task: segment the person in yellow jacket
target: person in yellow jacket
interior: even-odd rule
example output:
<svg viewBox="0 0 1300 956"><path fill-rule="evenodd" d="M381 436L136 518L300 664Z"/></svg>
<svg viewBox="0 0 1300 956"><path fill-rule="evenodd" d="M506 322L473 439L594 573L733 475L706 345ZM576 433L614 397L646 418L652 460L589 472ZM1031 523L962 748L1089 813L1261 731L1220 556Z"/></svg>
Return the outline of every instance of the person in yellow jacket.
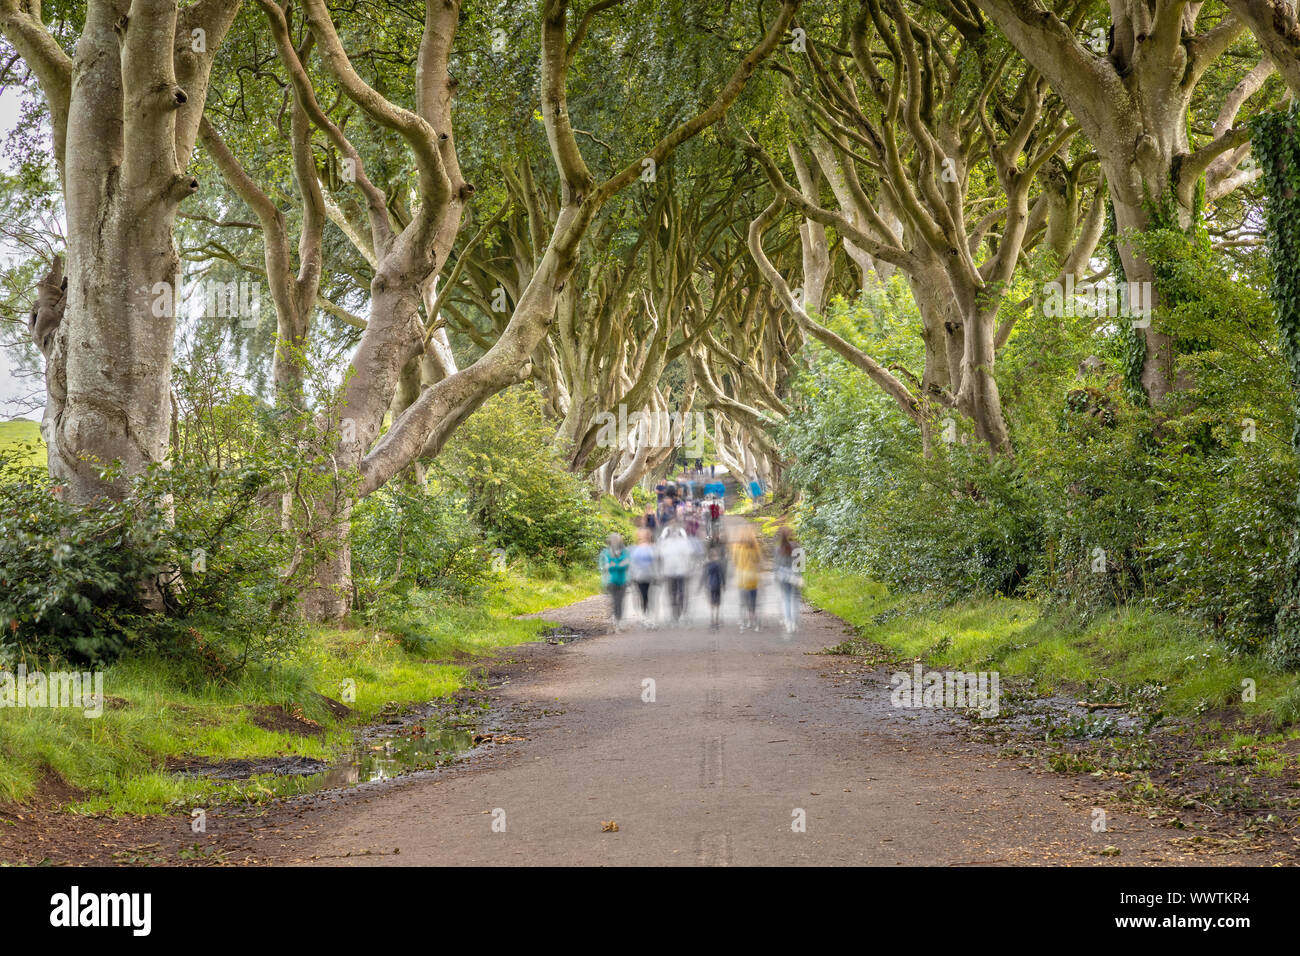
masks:
<svg viewBox="0 0 1300 956"><path fill-rule="evenodd" d="M752 628L755 632L759 629L757 613L757 596L762 557L762 552L754 527L748 522L738 529L731 548L732 565L740 597L740 631Z"/></svg>

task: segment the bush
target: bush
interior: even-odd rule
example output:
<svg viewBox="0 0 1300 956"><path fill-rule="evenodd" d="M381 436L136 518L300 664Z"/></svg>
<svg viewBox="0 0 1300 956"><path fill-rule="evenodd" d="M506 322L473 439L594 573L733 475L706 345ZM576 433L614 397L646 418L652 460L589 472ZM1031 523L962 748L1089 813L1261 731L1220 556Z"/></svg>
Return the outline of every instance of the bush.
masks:
<svg viewBox="0 0 1300 956"><path fill-rule="evenodd" d="M130 631L142 622L144 611L139 594L141 583L166 565L169 554L166 520L156 502L129 502L91 511L73 508L57 499L45 470L29 466L7 452L0 456L0 619L4 625L4 643L40 657L52 655L78 663L101 664L116 658L125 648Z"/></svg>
<svg viewBox="0 0 1300 956"><path fill-rule="evenodd" d="M604 527L585 480L567 470L554 444L554 425L544 418L538 396L529 385L506 390L490 399L459 428L434 464L433 473L442 488L461 497L488 545L532 560L566 566L593 559L601 545Z"/></svg>
<svg viewBox="0 0 1300 956"><path fill-rule="evenodd" d="M893 587L915 591L1017 593L1041 548L1042 532L1033 490L1009 461L991 461L977 448L957 443L926 460L919 453L919 436L886 399L844 381L838 369L820 368L819 398L832 406L821 421L819 403L804 406L787 424L787 446L798 459L789 476L804 491L799 516L809 553L826 563L866 571Z"/></svg>
<svg viewBox="0 0 1300 956"><path fill-rule="evenodd" d="M1290 387L1282 358L1269 348L1271 307L1262 289L1216 261L1198 239L1152 232L1146 247L1170 291L1156 320L1181 343L1181 389L1160 409L1133 402L1125 386L1125 355L1118 329L1086 319L1048 318L1031 309L1019 316L1015 334L1000 356L997 371L1015 449L1015 458L991 459L969 434L923 458L918 430L865 377L820 350L797 378L781 443L793 462L789 477L802 492L798 515L805 543L815 557L909 591L978 592L1042 597L1089 613L1133 601L1194 616L1208 623L1231 650L1257 651L1273 632L1283 584L1300 472L1291 449ZM888 363L920 373L920 347L898 303L877 299L873 309L840 303L829 321Z"/></svg>
<svg viewBox="0 0 1300 956"><path fill-rule="evenodd" d="M273 472L242 467L223 471L204 467L154 468L134 480L123 502L106 501L85 508L68 505L54 495L54 483L43 471L0 456L0 618L5 624L5 641L24 656L52 657L93 665L107 664L125 652L147 648L198 657L221 670L280 658L299 633L292 611L293 583L280 578L290 548L277 534L277 522L258 502Z"/></svg>
<svg viewBox="0 0 1300 956"><path fill-rule="evenodd" d="M199 657L208 668L222 673L250 665L271 666L285 662L305 635L296 602L310 570L310 555L303 549L293 526L285 527L281 507L287 477L310 467L296 454L264 453L255 459L223 468L181 463L168 470L157 469L147 479L168 494L173 505L173 520L166 538L171 552L161 584L167 617L166 623L155 620L154 642L165 652Z"/></svg>
<svg viewBox="0 0 1300 956"><path fill-rule="evenodd" d="M491 577L494 557L468 516L464 499L448 494L443 481L435 480L424 486L393 483L359 502L353 512L352 535L353 576L358 607L364 609L391 598L404 603L413 587L428 590L461 600L480 595Z"/></svg>

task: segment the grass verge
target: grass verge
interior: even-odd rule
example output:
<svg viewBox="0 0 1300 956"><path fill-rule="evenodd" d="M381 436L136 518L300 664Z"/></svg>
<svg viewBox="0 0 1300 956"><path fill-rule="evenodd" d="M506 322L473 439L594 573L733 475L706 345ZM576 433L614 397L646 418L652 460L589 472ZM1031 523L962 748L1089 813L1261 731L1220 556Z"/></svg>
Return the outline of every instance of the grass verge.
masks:
<svg viewBox="0 0 1300 956"><path fill-rule="evenodd" d="M71 809L84 812L145 813L199 803L264 800L286 791L262 777L236 783L180 776L167 770L176 761L298 756L332 761L352 739L355 728L371 722L379 714L448 696L465 687L473 656L534 639L549 626L544 619L518 619L521 615L567 604L599 591L598 575L584 571L562 576L516 575L474 605L452 603L421 594L415 610L391 628L315 628L290 660L275 669L243 671L234 679L218 679L168 662L124 658L104 671L105 710L100 718L87 718L80 710L44 708L0 708L0 802L32 800L53 777L80 792ZM337 717L325 698L340 699L347 688L356 690L348 715Z"/></svg>
<svg viewBox="0 0 1300 956"><path fill-rule="evenodd" d="M1300 674L1276 672L1257 657L1232 655L1203 628L1178 617L1131 606L1085 620L1073 620L1036 602L995 597L968 598L949 606L929 596L891 593L887 587L857 572L822 568L809 573L806 597L811 603L841 617L857 629L855 641L880 645L905 659L919 659L935 668L973 671L995 669L1004 676L1032 679L1039 692L1088 690L1094 700L1123 699L1137 693L1158 697L1161 708L1171 716L1192 716L1212 711L1222 718L1241 717L1279 728L1300 720Z"/></svg>

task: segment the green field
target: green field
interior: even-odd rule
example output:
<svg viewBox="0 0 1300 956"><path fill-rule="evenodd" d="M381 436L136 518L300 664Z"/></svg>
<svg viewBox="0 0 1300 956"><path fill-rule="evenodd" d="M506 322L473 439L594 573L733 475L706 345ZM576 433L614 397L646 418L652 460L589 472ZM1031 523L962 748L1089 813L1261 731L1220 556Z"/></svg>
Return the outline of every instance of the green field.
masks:
<svg viewBox="0 0 1300 956"><path fill-rule="evenodd" d="M23 419L17 419L8 421L0 421L0 452L17 448L29 462L44 468L46 464L46 455L39 428L39 422Z"/></svg>

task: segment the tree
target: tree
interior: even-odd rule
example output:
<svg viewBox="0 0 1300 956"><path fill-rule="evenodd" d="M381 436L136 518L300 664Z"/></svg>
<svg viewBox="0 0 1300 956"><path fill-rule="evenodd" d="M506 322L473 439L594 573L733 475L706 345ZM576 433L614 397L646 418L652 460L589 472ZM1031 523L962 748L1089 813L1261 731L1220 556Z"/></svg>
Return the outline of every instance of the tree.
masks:
<svg viewBox="0 0 1300 956"><path fill-rule="evenodd" d="M1215 164L1204 192L1211 201L1237 185L1236 165L1245 159L1248 130L1235 123L1236 113L1263 81L1254 70L1241 79L1225 101L1223 119L1208 142L1193 146L1187 115L1203 77L1244 31L1243 23L1229 15L1211 21L1210 5L1173 0L1112 0L1108 32L1082 33L1089 6L1075 5L1063 18L1034 0L958 0L949 8L954 19L970 32L983 29L979 11L986 12L1026 61L1042 73L1067 105L1098 154L1108 187L1120 236L1120 254L1127 281L1155 283L1153 268L1131 237L1165 221L1188 229L1197 216L1198 184L1219 158L1231 154L1235 162ZM1158 402L1174 388L1175 344L1173 338L1154 323L1140 330L1146 347L1140 382L1151 402Z"/></svg>
<svg viewBox="0 0 1300 956"><path fill-rule="evenodd" d="M366 496L417 461L435 456L456 427L491 395L528 376L532 357L553 321L559 300L577 265L582 240L603 205L640 176L645 159L660 167L676 148L721 118L743 89L755 67L780 42L797 7L796 0L785 2L759 42L748 51L710 103L660 138L647 151L601 182L592 175L578 145L567 107L567 73L595 19L618 0L602 0L589 6L570 36L567 0L548 0L539 9L541 112L552 161L560 183L560 203L546 246L500 335L476 362L427 385L384 430L385 419L406 370L424 354L435 315L420 316L428 291L450 258L465 207L474 191L463 177L453 135L453 101L458 83L447 70L460 10L456 3L429 4L415 69L415 110L393 103L357 73L323 0L305 0L305 15L328 77L370 122L401 137L417 169L416 200L408 223L399 229L343 129L310 106L317 97L298 51L277 28L278 49L300 100L335 148L351 161L357 186L366 197L370 243L376 258L367 323L351 362L340 402L322 426L325 444L337 438L336 460L342 473L356 476L351 490L323 506L332 512L337 534L333 555L318 568L316 585L306 599L308 614L317 620L338 617L347 609L349 586L348 522L351 495ZM262 0L274 20L270 0Z"/></svg>
<svg viewBox="0 0 1300 956"><path fill-rule="evenodd" d="M0 5L0 30L35 75L48 104L53 152L59 169L67 229L66 296L61 317L41 345L46 358L47 404L42 428L51 470L70 501L86 504L101 496L122 498L130 477L165 459L171 420L171 372L179 262L172 231L179 205L201 187L186 170L201 121L213 60L238 9L238 0L200 0L182 9L176 0L89 0L74 54L69 56L44 26L37 0L4 0ZM109 480L101 478L101 468L117 459L123 465Z"/></svg>
<svg viewBox="0 0 1300 956"><path fill-rule="evenodd" d="M1030 206L1031 189L1047 166L1067 147L1076 131L1036 70L1014 70L1014 61L989 49L981 38L898 0L864 0L851 20L841 25L842 45L807 38L807 72L788 67L801 121L807 126L818 165L828 173L840 211L824 208L801 172L797 191L762 149L753 148L782 202L794 205L805 217L852 240L857 250L901 269L908 277L924 321L926 365L918 394L874 359L819 324L789 294L783 279L764 260L760 235L781 210L772 206L751 228L751 250L764 272L807 331L871 376L920 427L927 442L932 407L954 407L973 422L978 438L999 455L1012 451L994 371L996 351L1010 331L997 328L999 310L1024 250L1036 240L1052 209L1044 194ZM1060 242L1064 249L1074 229L1066 228ZM874 184L874 199L863 182Z"/></svg>

